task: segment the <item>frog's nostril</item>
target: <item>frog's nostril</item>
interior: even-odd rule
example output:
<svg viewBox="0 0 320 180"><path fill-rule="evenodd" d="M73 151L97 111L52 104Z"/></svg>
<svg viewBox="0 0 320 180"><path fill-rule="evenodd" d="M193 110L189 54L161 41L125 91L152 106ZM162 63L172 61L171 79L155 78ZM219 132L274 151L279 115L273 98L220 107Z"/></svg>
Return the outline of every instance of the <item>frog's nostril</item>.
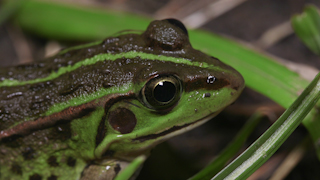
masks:
<svg viewBox="0 0 320 180"><path fill-rule="evenodd" d="M207 81L208 84L213 84L215 82L216 78L213 76L208 76Z"/></svg>
<svg viewBox="0 0 320 180"><path fill-rule="evenodd" d="M211 97L211 94L208 92L203 95L205 97Z"/></svg>

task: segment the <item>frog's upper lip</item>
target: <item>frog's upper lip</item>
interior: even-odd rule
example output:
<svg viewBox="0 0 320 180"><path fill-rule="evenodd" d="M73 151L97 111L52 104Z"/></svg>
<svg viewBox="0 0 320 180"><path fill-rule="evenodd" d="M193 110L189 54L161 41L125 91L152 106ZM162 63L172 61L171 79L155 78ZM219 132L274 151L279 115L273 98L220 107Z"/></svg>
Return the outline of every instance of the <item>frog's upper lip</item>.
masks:
<svg viewBox="0 0 320 180"><path fill-rule="evenodd" d="M165 136L169 134L172 134L172 136L168 136L167 138L169 138L176 135L180 134L184 131L181 130L184 129L188 127L191 127L185 130L194 129L192 128L198 126L206 122L216 116L220 111L216 111L218 112L214 112L205 117L193 122L189 123L179 126L173 126L173 127L169 129L156 134L151 134L144 136L138 137L132 140L134 141L138 141L143 142L148 140L157 139L157 138ZM176 133L173 133L174 132Z"/></svg>

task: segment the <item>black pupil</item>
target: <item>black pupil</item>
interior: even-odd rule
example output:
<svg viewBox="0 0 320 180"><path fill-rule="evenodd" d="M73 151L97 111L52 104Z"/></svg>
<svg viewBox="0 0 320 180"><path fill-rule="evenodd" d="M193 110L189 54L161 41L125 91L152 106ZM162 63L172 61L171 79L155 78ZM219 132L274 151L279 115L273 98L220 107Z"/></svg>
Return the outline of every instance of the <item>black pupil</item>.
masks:
<svg viewBox="0 0 320 180"><path fill-rule="evenodd" d="M166 81L161 81L163 82L158 83L156 87L154 89L154 97L157 101L162 102L168 102L174 98L176 92L176 88L174 84L170 82Z"/></svg>

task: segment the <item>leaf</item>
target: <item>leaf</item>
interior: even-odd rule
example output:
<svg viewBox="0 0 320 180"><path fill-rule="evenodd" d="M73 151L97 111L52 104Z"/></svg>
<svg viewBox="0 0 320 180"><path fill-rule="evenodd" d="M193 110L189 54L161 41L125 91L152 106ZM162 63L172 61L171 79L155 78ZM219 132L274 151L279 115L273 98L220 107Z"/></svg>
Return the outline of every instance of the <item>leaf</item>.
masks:
<svg viewBox="0 0 320 180"><path fill-rule="evenodd" d="M320 55L320 16L318 10L315 6L311 5L304 7L304 11L302 14L293 16L291 20L292 25L294 30L297 35L305 44L307 46L312 50L315 54Z"/></svg>

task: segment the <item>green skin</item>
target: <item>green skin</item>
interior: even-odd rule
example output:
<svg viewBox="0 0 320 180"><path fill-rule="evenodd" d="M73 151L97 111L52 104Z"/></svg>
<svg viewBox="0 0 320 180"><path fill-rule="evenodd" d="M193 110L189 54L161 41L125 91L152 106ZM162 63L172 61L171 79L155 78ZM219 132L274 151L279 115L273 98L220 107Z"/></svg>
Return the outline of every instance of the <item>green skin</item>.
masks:
<svg viewBox="0 0 320 180"><path fill-rule="evenodd" d="M162 141L200 125L215 116L239 96L244 87L244 81L241 75L234 69L218 60L192 48L189 42L187 33L183 25L175 20L152 21L144 34L124 34L117 37L110 37L101 42L70 48L62 51L55 56L36 63L0 69L0 179L95 179L104 178L111 179L131 161L139 155L148 154L151 148ZM165 88L158 91L154 90L160 86L159 81L170 85L174 90ZM169 96L161 100L163 92Z"/></svg>

